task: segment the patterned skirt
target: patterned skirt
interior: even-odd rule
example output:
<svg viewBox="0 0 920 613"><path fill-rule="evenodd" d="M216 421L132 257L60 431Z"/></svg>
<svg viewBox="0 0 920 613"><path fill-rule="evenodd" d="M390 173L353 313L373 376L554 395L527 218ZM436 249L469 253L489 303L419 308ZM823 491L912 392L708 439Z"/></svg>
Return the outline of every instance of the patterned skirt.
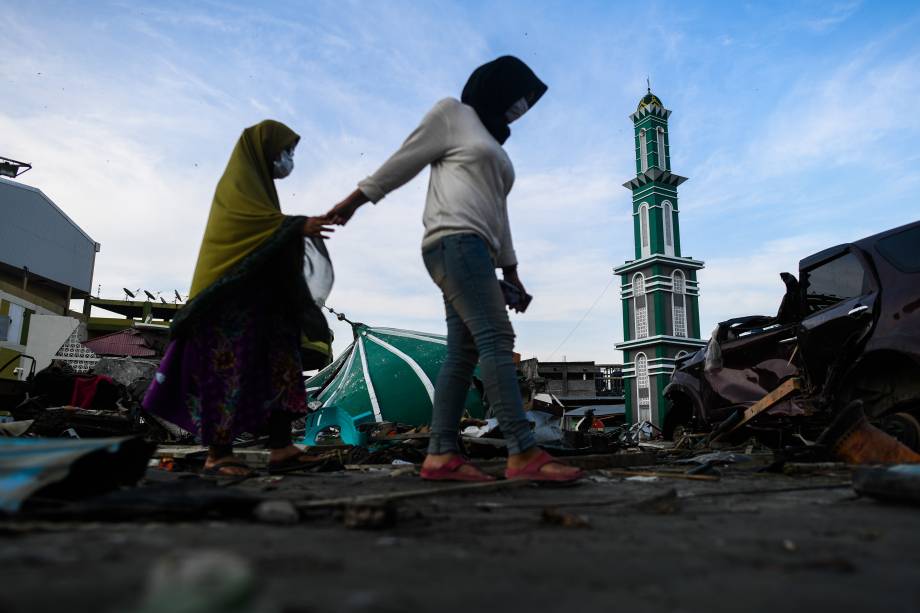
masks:
<svg viewBox="0 0 920 613"><path fill-rule="evenodd" d="M146 410L199 436L203 445L228 445L242 432L258 433L263 431L272 411L283 411L293 414L304 414L307 409L299 350L300 329L298 320L278 316L254 305L243 301L231 301L222 305L218 311L198 324L185 336L170 343L153 381L144 398L143 405Z"/></svg>

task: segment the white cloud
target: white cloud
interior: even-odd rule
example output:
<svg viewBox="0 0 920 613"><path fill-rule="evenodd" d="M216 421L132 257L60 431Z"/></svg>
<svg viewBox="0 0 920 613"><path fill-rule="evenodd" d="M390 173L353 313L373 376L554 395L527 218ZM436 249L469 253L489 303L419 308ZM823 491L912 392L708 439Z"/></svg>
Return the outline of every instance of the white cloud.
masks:
<svg viewBox="0 0 920 613"><path fill-rule="evenodd" d="M821 33L832 30L855 14L862 4L861 0L852 0L848 2L837 3L831 6L827 14L817 18L811 19L805 21L805 27L815 32Z"/></svg>
<svg viewBox="0 0 920 613"><path fill-rule="evenodd" d="M700 288L701 333L704 337L712 330L716 323L735 317L750 315L775 315L785 291L785 287L779 276L779 272L789 272L798 277L798 263L800 259L838 242L833 236L819 233L792 236L780 239L766 241L743 255L710 258L704 270L698 273Z"/></svg>

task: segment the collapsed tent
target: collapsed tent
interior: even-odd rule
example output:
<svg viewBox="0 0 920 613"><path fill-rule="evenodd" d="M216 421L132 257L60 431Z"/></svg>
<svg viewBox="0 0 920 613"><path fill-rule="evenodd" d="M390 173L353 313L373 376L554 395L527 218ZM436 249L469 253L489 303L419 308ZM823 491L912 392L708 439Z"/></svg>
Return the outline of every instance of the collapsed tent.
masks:
<svg viewBox="0 0 920 613"><path fill-rule="evenodd" d="M348 444L362 444L359 424L386 421L418 426L430 423L434 396L434 382L446 357L446 336L440 335L353 323L354 342L331 364L306 382L308 400L315 411L308 416L303 444L314 445L318 434L336 430L341 441ZM481 418L486 413L482 396L474 383L467 394L466 411L472 417Z"/></svg>

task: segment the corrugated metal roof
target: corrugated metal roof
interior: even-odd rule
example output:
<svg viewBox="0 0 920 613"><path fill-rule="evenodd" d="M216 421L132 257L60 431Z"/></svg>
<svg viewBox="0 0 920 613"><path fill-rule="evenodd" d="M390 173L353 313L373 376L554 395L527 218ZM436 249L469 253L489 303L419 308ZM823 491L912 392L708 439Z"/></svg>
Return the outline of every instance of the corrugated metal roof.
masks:
<svg viewBox="0 0 920 613"><path fill-rule="evenodd" d="M109 356L140 357L157 357L157 351L148 345L145 337L141 332L129 329L101 336L83 343L88 348L98 355Z"/></svg>
<svg viewBox="0 0 920 613"><path fill-rule="evenodd" d="M0 225L0 261L17 269L28 268L30 273L84 292L90 292L97 244L50 199L38 189L18 182L0 179L0 217L3 221Z"/></svg>

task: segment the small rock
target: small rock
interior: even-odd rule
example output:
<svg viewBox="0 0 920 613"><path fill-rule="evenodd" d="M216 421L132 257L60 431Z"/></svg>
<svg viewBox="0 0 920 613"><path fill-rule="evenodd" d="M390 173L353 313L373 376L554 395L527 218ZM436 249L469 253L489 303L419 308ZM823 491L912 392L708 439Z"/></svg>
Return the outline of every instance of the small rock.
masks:
<svg viewBox="0 0 920 613"><path fill-rule="evenodd" d="M180 611L203 613L222 613L230 611L261 611L272 610L259 604L259 583L250 562L236 553L220 550L177 550L164 556L155 562L148 576L146 596L137 610L146 613L174 613Z"/></svg>
<svg viewBox="0 0 920 613"><path fill-rule="evenodd" d="M293 503L287 500L268 500L259 504L254 511L254 515L257 520L265 523L280 524L288 525L298 523L300 518L299 512Z"/></svg>
<svg viewBox="0 0 920 613"><path fill-rule="evenodd" d="M543 509L542 514L542 521L549 524L556 525L567 528L590 528L590 519L585 515L576 514L560 510L556 508L548 507Z"/></svg>

